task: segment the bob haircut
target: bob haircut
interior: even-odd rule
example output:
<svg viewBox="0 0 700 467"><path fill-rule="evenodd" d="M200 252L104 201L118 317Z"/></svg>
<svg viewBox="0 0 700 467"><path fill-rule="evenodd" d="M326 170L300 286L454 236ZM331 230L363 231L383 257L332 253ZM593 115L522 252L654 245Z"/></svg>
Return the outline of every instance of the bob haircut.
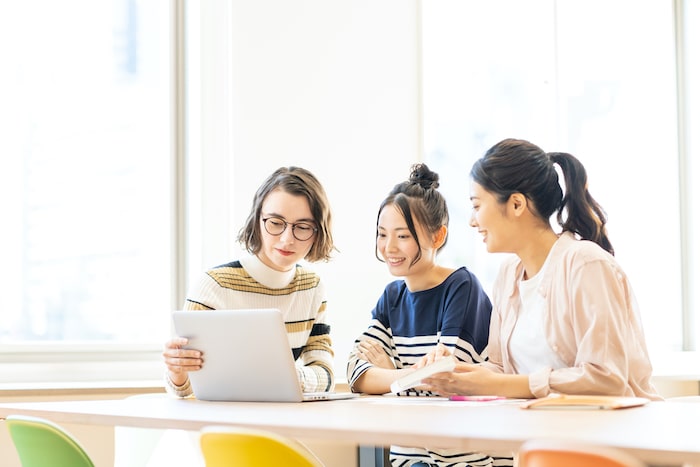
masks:
<svg viewBox="0 0 700 467"><path fill-rule="evenodd" d="M243 227L238 234L237 240L252 254L257 255L262 248L261 225L260 219L263 202L270 193L276 190L281 190L292 195L305 197L309 204L312 215L318 229L311 248L305 259L310 262L325 261L330 260L331 252L335 249L331 231L331 212L326 193L319 181L312 173L305 169L293 166L279 168L271 174L258 189L254 197L250 213Z"/></svg>

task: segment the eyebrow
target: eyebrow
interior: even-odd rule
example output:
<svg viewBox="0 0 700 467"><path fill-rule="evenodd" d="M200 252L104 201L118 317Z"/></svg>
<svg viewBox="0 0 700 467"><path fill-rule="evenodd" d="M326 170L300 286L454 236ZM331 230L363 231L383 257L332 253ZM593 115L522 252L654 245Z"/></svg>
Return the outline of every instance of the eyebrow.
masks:
<svg viewBox="0 0 700 467"><path fill-rule="evenodd" d="M288 221L286 217L280 214L272 212L261 212L262 217L274 217L279 218L289 223L298 223L302 222L311 223L316 223L315 219L311 218L306 218L298 219L293 222Z"/></svg>

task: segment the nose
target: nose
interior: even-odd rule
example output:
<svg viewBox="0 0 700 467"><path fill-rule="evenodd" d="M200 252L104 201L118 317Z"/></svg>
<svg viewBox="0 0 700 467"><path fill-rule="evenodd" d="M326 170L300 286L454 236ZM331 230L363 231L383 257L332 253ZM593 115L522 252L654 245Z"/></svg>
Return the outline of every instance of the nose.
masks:
<svg viewBox="0 0 700 467"><path fill-rule="evenodd" d="M475 228L478 227L478 224L476 220L475 212L473 210L472 212L469 219L469 224L470 226Z"/></svg>
<svg viewBox="0 0 700 467"><path fill-rule="evenodd" d="M285 243L294 243L295 239L293 235L293 229L292 225L287 225L287 226L280 236L280 239Z"/></svg>
<svg viewBox="0 0 700 467"><path fill-rule="evenodd" d="M393 251L396 247L396 241L393 237L389 236L385 239L384 245L384 249L388 251Z"/></svg>

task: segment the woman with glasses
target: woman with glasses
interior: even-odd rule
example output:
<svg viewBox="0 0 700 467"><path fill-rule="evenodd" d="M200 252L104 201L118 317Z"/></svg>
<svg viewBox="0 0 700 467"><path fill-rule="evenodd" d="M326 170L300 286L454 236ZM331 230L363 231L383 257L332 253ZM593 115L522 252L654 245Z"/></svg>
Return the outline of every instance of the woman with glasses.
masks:
<svg viewBox="0 0 700 467"><path fill-rule="evenodd" d="M283 167L273 172L259 188L253 200L251 211L237 239L250 254L235 261L214 268L204 273L187 297L184 308L190 310L236 309L249 308L277 308L283 313L301 387L306 392L328 391L334 388L333 355L329 334L330 328L326 321L326 306L325 289L318 275L297 263L304 258L310 262L328 261L334 248L331 230L331 212L325 191L315 176L305 169L296 167ZM203 362L199 351L184 349L188 339L177 337L167 342L163 354L167 369L166 388L170 393L182 397L192 395L187 373L201 369Z"/></svg>

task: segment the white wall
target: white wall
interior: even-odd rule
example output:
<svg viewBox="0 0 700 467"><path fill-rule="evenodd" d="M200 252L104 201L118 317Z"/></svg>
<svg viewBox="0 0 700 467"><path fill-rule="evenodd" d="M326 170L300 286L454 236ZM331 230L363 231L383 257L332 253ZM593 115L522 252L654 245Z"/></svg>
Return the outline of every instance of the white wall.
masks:
<svg viewBox="0 0 700 467"><path fill-rule="evenodd" d="M377 207L392 186L408 177L409 166L420 157L418 113L419 93L416 2L401 0L285 1L277 0L251 1L238 0L225 5L208 4L202 10L201 45L203 69L201 81L201 153L205 166L201 176L203 216L201 220L201 264L190 263L189 277L205 268L228 261L240 254L234 237L248 213L253 194L265 177L279 166L296 165L307 167L319 177L330 197L334 219L334 235L339 251L330 263L312 266L321 272L328 289L328 308L335 348L337 376L344 377L345 362L352 342L367 326L372 307L390 278L384 265L374 258L374 239ZM222 33L230 30L230 42L222 45Z"/></svg>

